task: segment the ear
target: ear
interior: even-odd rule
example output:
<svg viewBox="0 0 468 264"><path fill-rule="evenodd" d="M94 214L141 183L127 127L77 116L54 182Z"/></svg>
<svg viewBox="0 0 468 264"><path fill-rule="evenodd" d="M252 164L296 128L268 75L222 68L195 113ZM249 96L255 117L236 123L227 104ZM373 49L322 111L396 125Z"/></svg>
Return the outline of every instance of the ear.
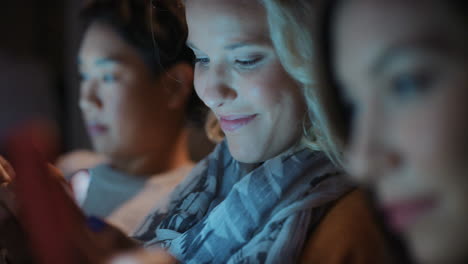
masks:
<svg viewBox="0 0 468 264"><path fill-rule="evenodd" d="M167 85L168 91L168 95L169 93L167 104L170 109L174 109L183 108L187 102L193 91L193 68L190 64L186 63L178 63L167 70L164 74L164 81Z"/></svg>

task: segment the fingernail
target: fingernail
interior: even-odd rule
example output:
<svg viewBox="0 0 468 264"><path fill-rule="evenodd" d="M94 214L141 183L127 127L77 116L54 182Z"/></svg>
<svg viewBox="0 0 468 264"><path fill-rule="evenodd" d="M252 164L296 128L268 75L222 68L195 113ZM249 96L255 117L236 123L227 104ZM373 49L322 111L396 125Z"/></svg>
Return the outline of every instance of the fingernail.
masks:
<svg viewBox="0 0 468 264"><path fill-rule="evenodd" d="M88 216L86 222L87 222L87 226L94 232L101 232L107 225L106 223L99 218L94 216Z"/></svg>

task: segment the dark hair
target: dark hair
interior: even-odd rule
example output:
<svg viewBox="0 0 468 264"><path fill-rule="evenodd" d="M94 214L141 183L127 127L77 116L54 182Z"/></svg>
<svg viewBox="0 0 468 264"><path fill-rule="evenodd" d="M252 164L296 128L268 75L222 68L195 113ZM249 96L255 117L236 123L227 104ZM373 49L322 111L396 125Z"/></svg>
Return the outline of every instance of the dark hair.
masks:
<svg viewBox="0 0 468 264"><path fill-rule="evenodd" d="M105 24L111 27L122 39L133 47L140 55L143 60L150 68L155 76L157 76L175 64L184 62L193 65L194 55L191 49L185 45L188 33L183 6L179 0L91 0L85 5L80 14L81 19L84 23L84 28L87 29L92 23L97 22ZM197 123L202 122L202 116L206 110L197 95L193 92L188 102L186 107L188 119Z"/></svg>
<svg viewBox="0 0 468 264"><path fill-rule="evenodd" d="M331 33L333 17L333 9L337 6L339 1L331 0L323 0L318 3L316 18L316 44L317 50L316 54L317 58L317 67L315 67L320 84L318 87L323 90L320 100L321 100L323 105L332 106L334 107L328 107L324 110L329 122L330 129L339 146L343 146L345 145L349 135L349 129L351 121L351 110L346 108L345 104L335 79L333 77L333 67L332 63L333 59Z"/></svg>

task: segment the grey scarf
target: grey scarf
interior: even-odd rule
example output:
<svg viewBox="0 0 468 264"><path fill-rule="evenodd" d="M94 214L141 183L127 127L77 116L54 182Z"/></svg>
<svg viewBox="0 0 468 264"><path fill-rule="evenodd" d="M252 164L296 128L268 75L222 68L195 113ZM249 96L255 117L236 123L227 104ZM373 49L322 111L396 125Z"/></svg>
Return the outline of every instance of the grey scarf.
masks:
<svg viewBox="0 0 468 264"><path fill-rule="evenodd" d="M165 248L180 261L184 263L292 263L299 257L308 235L319 222L330 204L352 188L351 184L342 177L340 171L333 166L323 153L305 149L290 151L261 164L243 164L233 159L228 150L226 142L222 142L205 160L198 164L189 176L172 194L172 199L167 212L157 211L150 215L135 234L135 238L144 241L147 247L159 246Z"/></svg>

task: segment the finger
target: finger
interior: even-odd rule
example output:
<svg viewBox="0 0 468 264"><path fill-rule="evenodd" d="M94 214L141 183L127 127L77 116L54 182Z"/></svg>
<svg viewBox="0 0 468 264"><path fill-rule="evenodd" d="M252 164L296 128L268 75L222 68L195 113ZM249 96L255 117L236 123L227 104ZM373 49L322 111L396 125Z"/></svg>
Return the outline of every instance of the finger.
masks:
<svg viewBox="0 0 468 264"><path fill-rule="evenodd" d="M53 165L49 163L48 162L47 167L48 173L57 180L65 187L67 191L72 192L72 188L69 183L66 179L62 172L56 167Z"/></svg>
<svg viewBox="0 0 468 264"><path fill-rule="evenodd" d="M2 187L6 185L12 181L11 177L6 171L2 165L0 165L0 182L2 186Z"/></svg>
<svg viewBox="0 0 468 264"><path fill-rule="evenodd" d="M15 172L11 164L5 159L1 156L0 157L0 167L2 167L2 171L0 173L6 173L9 177L12 181L15 176Z"/></svg>

